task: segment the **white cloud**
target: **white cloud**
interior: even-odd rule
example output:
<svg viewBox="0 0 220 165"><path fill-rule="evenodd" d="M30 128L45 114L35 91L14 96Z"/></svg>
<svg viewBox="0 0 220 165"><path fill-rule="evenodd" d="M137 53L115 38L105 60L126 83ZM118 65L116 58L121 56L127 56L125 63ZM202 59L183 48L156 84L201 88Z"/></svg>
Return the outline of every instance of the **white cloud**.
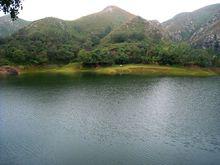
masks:
<svg viewBox="0 0 220 165"><path fill-rule="evenodd" d="M19 17L29 20L35 20L46 17L50 16L68 20L73 20L82 16L96 12L97 12L109 5L115 5L120 7L132 13L143 17L150 20L155 18L161 22L166 20L181 12L193 11L204 6L216 3L220 3L220 0L186 0L182 1L178 0L82 0L78 1L72 0L64 0L60 1L52 0L24 0L24 8Z"/></svg>

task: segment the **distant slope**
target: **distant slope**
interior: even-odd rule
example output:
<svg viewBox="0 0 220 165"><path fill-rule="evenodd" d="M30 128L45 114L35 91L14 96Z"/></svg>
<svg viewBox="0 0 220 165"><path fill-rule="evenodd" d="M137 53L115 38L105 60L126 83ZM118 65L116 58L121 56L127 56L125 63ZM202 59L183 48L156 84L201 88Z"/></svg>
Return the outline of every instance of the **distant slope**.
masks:
<svg viewBox="0 0 220 165"><path fill-rule="evenodd" d="M105 43L109 42L112 43L129 42L147 40L151 42L157 42L163 40L168 40L168 36L166 32L158 21L148 21L138 16L137 16L132 19L131 20L112 31L109 35L104 38L103 41Z"/></svg>
<svg viewBox="0 0 220 165"><path fill-rule="evenodd" d="M80 41L80 37L79 34L75 29L70 26L69 26L68 22L63 20L51 17L46 17L48 18L41 19L33 22L19 31L12 36L17 40L21 42L21 43L25 41L25 40L30 41L41 41L47 44L49 44L48 42L52 42L54 41L55 42L50 44L54 44L55 44L60 41L65 42L67 41L68 42L72 39L76 39L77 41L77 37Z"/></svg>
<svg viewBox="0 0 220 165"><path fill-rule="evenodd" d="M194 33L190 39L191 44L197 47L208 48L210 48L216 51L216 52L220 52L220 13L214 17L213 16L213 20L209 21L207 24L202 27L197 31Z"/></svg>
<svg viewBox="0 0 220 165"><path fill-rule="evenodd" d="M21 29L31 23L32 22L21 19L18 19L14 21L11 20L10 16L6 15L8 16L4 16L0 17L0 38L4 38L7 37Z"/></svg>
<svg viewBox="0 0 220 165"><path fill-rule="evenodd" d="M204 26L213 19L216 15L220 13L220 4L216 4L208 6L205 7L192 12L178 14L173 18L163 23L164 28L169 31L170 34L174 41L186 41L190 39L192 35L202 27Z"/></svg>

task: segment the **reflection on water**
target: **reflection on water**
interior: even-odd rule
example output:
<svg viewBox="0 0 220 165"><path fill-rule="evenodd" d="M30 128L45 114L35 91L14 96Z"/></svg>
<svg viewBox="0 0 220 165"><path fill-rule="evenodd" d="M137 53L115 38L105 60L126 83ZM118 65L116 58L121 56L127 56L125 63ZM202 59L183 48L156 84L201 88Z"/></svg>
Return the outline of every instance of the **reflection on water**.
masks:
<svg viewBox="0 0 220 165"><path fill-rule="evenodd" d="M38 165L65 164L92 164L96 165L107 164L123 164L127 165L132 164L200 164L220 164L220 158L220 77L204 78L150 78L142 76L114 76L80 75L71 76L63 75L50 75L40 74L38 75L29 75L0 79L0 164Z"/></svg>

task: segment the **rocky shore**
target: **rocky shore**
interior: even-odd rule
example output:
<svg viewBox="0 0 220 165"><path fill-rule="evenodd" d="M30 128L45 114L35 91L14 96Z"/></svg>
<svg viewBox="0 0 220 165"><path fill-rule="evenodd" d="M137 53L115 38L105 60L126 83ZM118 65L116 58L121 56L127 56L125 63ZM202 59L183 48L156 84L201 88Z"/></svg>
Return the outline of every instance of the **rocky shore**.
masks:
<svg viewBox="0 0 220 165"><path fill-rule="evenodd" d="M2 66L4 67L0 67L0 75L18 75L19 73L19 69L14 67L8 66Z"/></svg>

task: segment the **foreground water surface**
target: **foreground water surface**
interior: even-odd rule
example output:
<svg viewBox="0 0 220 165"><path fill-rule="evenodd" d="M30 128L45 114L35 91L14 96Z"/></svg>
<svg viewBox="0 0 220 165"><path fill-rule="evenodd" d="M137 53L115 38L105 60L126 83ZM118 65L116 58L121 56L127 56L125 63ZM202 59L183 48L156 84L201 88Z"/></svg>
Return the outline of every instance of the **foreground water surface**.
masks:
<svg viewBox="0 0 220 165"><path fill-rule="evenodd" d="M200 78L170 78L166 77L158 78L152 78L141 76L130 76L66 75L56 75L38 74L34 75L25 75L18 77L0 78L0 165L107 165L155 165L159 164L168 165L186 165L190 164L199 165L205 165L209 164L216 165L220 165L220 77Z"/></svg>

